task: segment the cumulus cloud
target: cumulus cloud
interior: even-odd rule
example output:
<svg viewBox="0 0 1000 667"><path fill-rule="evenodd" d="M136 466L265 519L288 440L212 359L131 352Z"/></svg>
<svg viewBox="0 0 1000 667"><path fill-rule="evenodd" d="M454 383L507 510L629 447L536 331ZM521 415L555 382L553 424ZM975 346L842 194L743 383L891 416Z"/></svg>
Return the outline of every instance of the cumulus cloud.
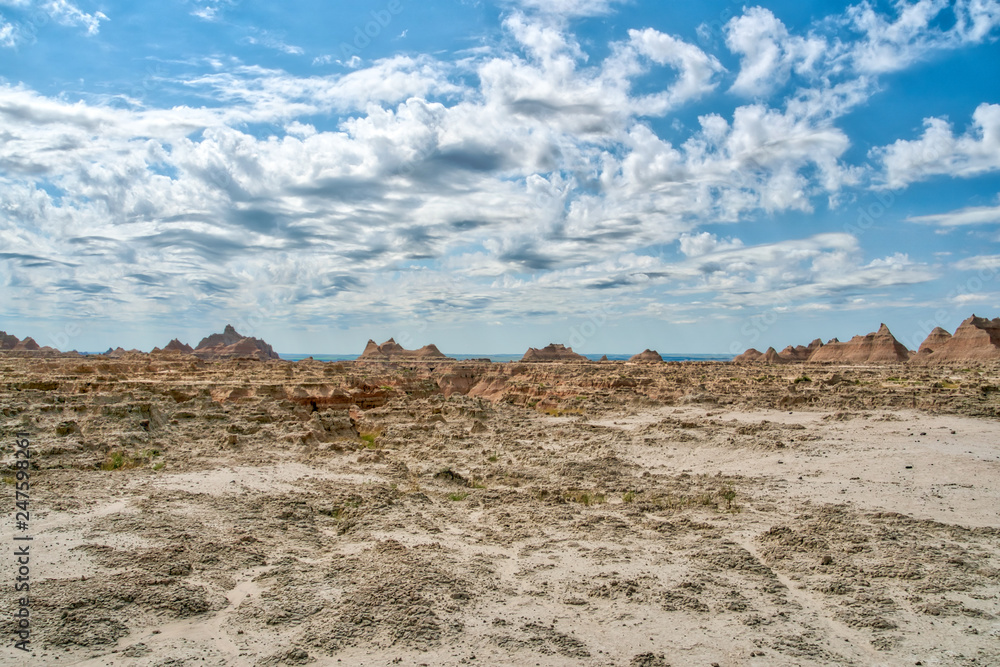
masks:
<svg viewBox="0 0 1000 667"><path fill-rule="evenodd" d="M855 30L862 34L863 38L851 46L848 56L854 68L863 73L882 73L900 70L940 50L953 49L969 44L981 42L995 32L1000 23L1000 3L995 0L958 0L952 3L945 0L920 0L911 3L904 0L897 0L894 5L895 19L879 12L867 0L849 8L846 15L847 23ZM955 20L951 28L945 29L936 26L941 23L947 24L948 13L953 14Z"/></svg>
<svg viewBox="0 0 1000 667"><path fill-rule="evenodd" d="M891 188L898 188L942 174L960 177L970 177L1000 170L1000 105L983 103L973 112L971 125L965 133L956 135L950 123L942 118L926 118L923 136L915 140L899 140L887 146L874 149L870 155L882 164L884 185Z"/></svg>
<svg viewBox="0 0 1000 667"><path fill-rule="evenodd" d="M760 7L751 7L740 16L732 19L725 25L726 43L730 50L741 57L739 73L732 87L734 92L752 96L765 94L787 82L793 69L800 74L808 74L814 71L818 62L826 53L829 47L824 39L813 36L806 38L790 35L786 27L770 10Z"/></svg>
<svg viewBox="0 0 1000 667"><path fill-rule="evenodd" d="M215 69L170 82L205 102L188 106L123 108L46 96L25 86L0 85L0 284L25 296L10 307L76 315L103 303L153 320L265 306L269 314L301 322L382 318L499 319L516 312L555 317L587 309L598 294L636 312L654 312L656 302L690 299L738 309L775 300L844 302L866 291L931 280L935 272L904 255L867 259L854 236L834 233L757 246L699 229L709 223L742 222L773 213L807 210L859 180L857 168L842 163L851 141L835 121L873 90L865 77L831 82L816 74L840 52L833 39L793 36L769 11L754 7L729 25L729 46L740 54L740 72L730 76L715 56L676 36L650 28L630 30L595 60L559 17L596 15L611 9L612 2L567 0L551 3L525 1L502 22L506 40L451 63L429 55L402 55L361 63L348 73L309 77L249 64ZM811 83L775 106L762 101L699 116L693 128L672 141L653 128L713 93L729 75L736 93L760 96L798 76ZM985 104L968 133L950 138L955 164L972 172L995 158L992 107ZM877 154L889 165L903 164L906 141ZM226 3L201 3L202 18L213 21ZM679 248L680 256L665 260L653 248ZM887 167L887 174L917 173L914 167Z"/></svg>

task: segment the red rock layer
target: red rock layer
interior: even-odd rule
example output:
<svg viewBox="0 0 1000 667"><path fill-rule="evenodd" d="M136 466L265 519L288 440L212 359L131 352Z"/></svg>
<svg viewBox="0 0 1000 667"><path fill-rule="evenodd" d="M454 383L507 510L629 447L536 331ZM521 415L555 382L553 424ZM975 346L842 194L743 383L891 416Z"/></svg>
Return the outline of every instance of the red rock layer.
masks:
<svg viewBox="0 0 1000 667"><path fill-rule="evenodd" d="M223 333L209 336L202 340L192 353L196 356L203 359L256 358L260 360L279 359L278 355L269 344L257 338L241 336L231 325L226 325Z"/></svg>
<svg viewBox="0 0 1000 667"><path fill-rule="evenodd" d="M636 362L657 363L663 361L662 357L654 350L647 349L642 352L629 358L629 362Z"/></svg>
<svg viewBox="0 0 1000 667"><path fill-rule="evenodd" d="M376 344L373 340L369 340L362 354L357 360L364 361L428 360L443 359L451 359L445 355L433 344L426 345L416 350L407 350L390 338L389 340L380 345Z"/></svg>
<svg viewBox="0 0 1000 667"><path fill-rule="evenodd" d="M572 348L559 344L552 343L541 349L529 348L520 361L527 362L571 361L589 361L586 357L573 352Z"/></svg>
<svg viewBox="0 0 1000 667"><path fill-rule="evenodd" d="M930 363L950 363L955 362L1000 360L1000 317L991 320L973 315L962 323L950 338L939 343L934 348L934 343L925 342L921 346L921 350L926 346L932 351L920 357Z"/></svg>
<svg viewBox="0 0 1000 667"><path fill-rule="evenodd" d="M809 358L809 362L852 363L891 363L908 361L910 354L906 347L897 341L883 322L878 331L862 336L854 336L850 341L842 343L830 343L816 350Z"/></svg>

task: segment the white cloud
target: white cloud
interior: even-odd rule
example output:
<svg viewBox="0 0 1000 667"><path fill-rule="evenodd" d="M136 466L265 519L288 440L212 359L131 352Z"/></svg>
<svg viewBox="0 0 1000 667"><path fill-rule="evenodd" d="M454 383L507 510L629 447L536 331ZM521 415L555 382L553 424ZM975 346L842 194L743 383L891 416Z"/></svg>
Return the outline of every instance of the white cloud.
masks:
<svg viewBox="0 0 1000 667"><path fill-rule="evenodd" d="M695 257L704 255L709 253L738 248L742 247L743 243L738 239L730 239L720 240L715 235L708 232L702 232L695 234L682 234L679 240L680 249L683 254L689 257Z"/></svg>
<svg viewBox="0 0 1000 667"><path fill-rule="evenodd" d="M945 227L952 227L983 224L1000 224L1000 206L982 206L978 207L968 207L944 213L906 217L907 222L938 225Z"/></svg>
<svg viewBox="0 0 1000 667"><path fill-rule="evenodd" d="M619 4L624 0L512 0L518 5L528 10L551 15L565 17L577 17L596 16L610 13L614 5Z"/></svg>
<svg viewBox="0 0 1000 667"><path fill-rule="evenodd" d="M945 174L955 177L970 177L1000 170L1000 104L983 103L977 107L972 116L972 125L966 133L956 136L950 124L944 118L929 118L924 121L925 129L923 134L918 140L899 140L890 145L872 150L871 156L882 163L884 185L891 188L904 187L914 182Z"/></svg>
<svg viewBox="0 0 1000 667"><path fill-rule="evenodd" d="M253 45L258 45L289 55L304 55L304 49L298 46L286 43L282 38L265 30L254 29L252 34L243 39L245 42Z"/></svg>
<svg viewBox="0 0 1000 667"><path fill-rule="evenodd" d="M863 39L852 45L848 56L855 70L864 73L876 74L900 70L928 57L936 51L955 48L983 41L1000 25L1000 3L995 0L958 0L953 3L946 0L919 0L913 3L902 0L895 1L895 21L881 14L880 15L867 0L848 9L846 17L848 25L863 35ZM943 30L935 26L942 14L950 9L956 20L951 28Z"/></svg>
<svg viewBox="0 0 1000 667"><path fill-rule="evenodd" d="M12 48L26 42L31 42L41 28L51 21L67 26L83 28L88 35L98 35L101 22L109 20L103 12L97 11L90 13L84 12L75 4L67 0L1 0L0 5L10 7L20 13L12 18L6 18L0 14L0 48Z"/></svg>
<svg viewBox="0 0 1000 667"><path fill-rule="evenodd" d="M477 49L450 63L425 54L354 63L350 73L305 77L257 66L221 66L170 85L182 85L206 103L172 108L122 108L45 96L22 86L0 86L0 241L11 262L32 267L20 278L4 269L0 281L25 280L17 292L39 312L80 313L100 296L148 318L184 316L266 302L270 313L293 321L406 317L503 320L514 311L556 317L591 307L596 298L613 300L632 312L647 312L666 301L698 300L701 308L763 304L780 296L798 304L854 303L861 292L930 280L934 271L902 254L868 261L854 237L840 233L747 247L738 239L701 231L704 224L747 220L761 213L811 210L817 197L833 197L859 174L841 161L851 143L835 118L864 100L873 87L862 78L830 84L817 74L832 57L814 38L795 38L778 22L770 26L775 58L745 42L749 24L733 25L747 60L737 77L744 92L801 75L817 86L798 90L781 108L760 102L701 116L695 128L674 142L657 134L655 121L712 93L727 74L715 57L675 36L647 28L609 46L610 55L595 63L555 14L590 15L611 8L607 2L529 3L505 19L503 46ZM672 262L649 254L656 247L678 247L684 257Z"/></svg>
<svg viewBox="0 0 1000 667"><path fill-rule="evenodd" d="M960 260L952 265L955 269L963 271L982 270L993 270L1000 269L1000 255L979 255Z"/></svg>
<svg viewBox="0 0 1000 667"><path fill-rule="evenodd" d="M46 0L39 3L40 9L50 14L55 20L64 25L83 27L87 33L93 35L98 33L100 22L108 20L107 16L100 11L89 13L83 11L73 3L68 0Z"/></svg>
<svg viewBox="0 0 1000 667"><path fill-rule="evenodd" d="M727 45L732 52L741 56L740 71L732 87L732 91L751 96L762 95L786 83L793 69L800 74L810 74L829 49L825 39L813 36L805 38L790 35L785 26L770 10L760 7L753 7L745 10L743 15L731 19L725 27Z"/></svg>
<svg viewBox="0 0 1000 667"><path fill-rule="evenodd" d="M17 42L16 33L16 29L14 25L4 20L1 14L0 16L0 48L10 48L15 46Z"/></svg>
<svg viewBox="0 0 1000 667"><path fill-rule="evenodd" d="M678 107L689 101L697 99L715 89L716 83L712 80L724 69L716 58L705 53L698 47L651 28L643 30L629 30L630 43L638 53L658 64L671 66L679 72L678 80L667 90L650 98L651 108L664 110Z"/></svg>

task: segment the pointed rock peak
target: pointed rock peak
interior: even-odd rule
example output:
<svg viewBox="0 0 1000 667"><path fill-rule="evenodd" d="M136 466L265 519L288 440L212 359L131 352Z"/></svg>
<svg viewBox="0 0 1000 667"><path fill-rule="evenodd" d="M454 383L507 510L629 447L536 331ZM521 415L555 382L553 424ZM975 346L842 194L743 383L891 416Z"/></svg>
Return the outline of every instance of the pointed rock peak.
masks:
<svg viewBox="0 0 1000 667"><path fill-rule="evenodd" d="M227 324L224 329L224 333L239 335L231 324Z"/></svg>
<svg viewBox="0 0 1000 667"><path fill-rule="evenodd" d="M878 328L877 334L886 335L891 335L891 333L886 324L882 323L881 322L879 329Z"/></svg>

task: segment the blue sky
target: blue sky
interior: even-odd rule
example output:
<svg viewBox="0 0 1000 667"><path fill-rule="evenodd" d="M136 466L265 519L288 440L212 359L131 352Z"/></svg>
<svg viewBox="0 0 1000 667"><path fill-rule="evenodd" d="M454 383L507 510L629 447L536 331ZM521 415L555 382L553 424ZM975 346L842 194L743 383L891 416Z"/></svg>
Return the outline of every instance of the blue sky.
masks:
<svg viewBox="0 0 1000 667"><path fill-rule="evenodd" d="M0 0L0 329L64 349L151 348L177 337L192 343L230 323L286 352L350 353L391 336L411 347L433 342L449 353L501 353L562 341L585 353L673 352L724 353L866 333L885 321L903 343L915 348L933 325L953 330L968 314L1000 314L1000 0L859 3L777 2L762 6L731 2L675 3L602 0L486 0L262 3L245 0L171 0L154 4L90 0Z"/></svg>

